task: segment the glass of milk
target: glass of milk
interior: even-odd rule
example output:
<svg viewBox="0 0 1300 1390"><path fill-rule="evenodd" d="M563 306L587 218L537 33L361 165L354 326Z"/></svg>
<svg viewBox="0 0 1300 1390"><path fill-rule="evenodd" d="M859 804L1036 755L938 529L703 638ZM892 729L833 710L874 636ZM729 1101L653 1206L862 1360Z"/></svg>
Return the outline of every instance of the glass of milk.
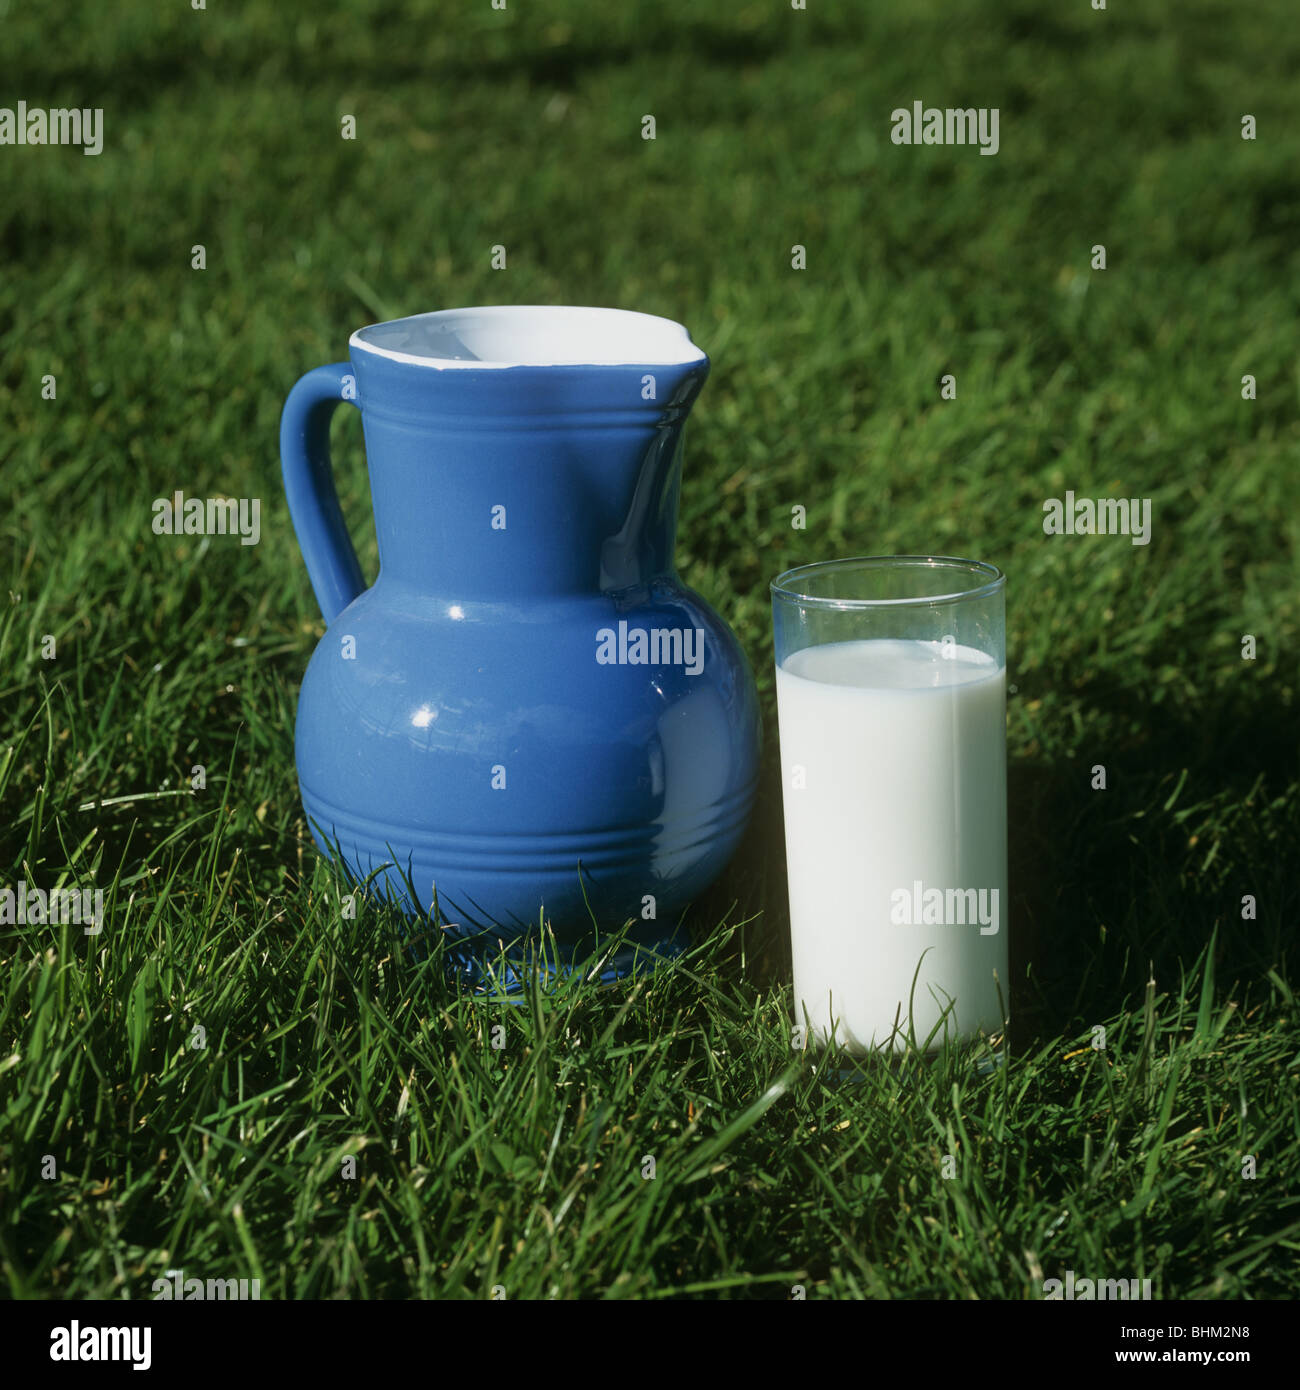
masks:
<svg viewBox="0 0 1300 1390"><path fill-rule="evenodd" d="M924 1049L985 1036L998 1046L1005 1032L1008 983L1004 574L991 564L947 557L903 556L846 559L793 568L772 582L776 672L796 1022L821 1047L834 1038L852 1053Z"/></svg>

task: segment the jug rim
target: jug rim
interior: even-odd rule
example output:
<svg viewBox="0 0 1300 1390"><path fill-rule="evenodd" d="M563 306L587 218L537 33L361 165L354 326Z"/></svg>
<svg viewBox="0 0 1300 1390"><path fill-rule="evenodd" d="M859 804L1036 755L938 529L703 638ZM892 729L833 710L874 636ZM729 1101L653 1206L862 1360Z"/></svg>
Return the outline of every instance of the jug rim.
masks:
<svg viewBox="0 0 1300 1390"><path fill-rule="evenodd" d="M397 362L439 370L503 369L537 367L684 366L709 361L682 324L662 316L610 307L554 305L495 305L431 311L365 326L350 334L349 349ZM520 345L514 351L500 352L501 345L512 342ZM477 354L473 343L492 351L488 357ZM443 355L460 347L467 355ZM429 350L440 345L444 352Z"/></svg>

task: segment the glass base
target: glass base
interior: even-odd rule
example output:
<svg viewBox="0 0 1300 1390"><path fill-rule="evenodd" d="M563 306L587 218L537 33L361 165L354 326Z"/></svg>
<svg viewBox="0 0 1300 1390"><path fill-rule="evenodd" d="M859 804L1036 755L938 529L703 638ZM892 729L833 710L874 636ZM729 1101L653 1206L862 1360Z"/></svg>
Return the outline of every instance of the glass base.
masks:
<svg viewBox="0 0 1300 1390"><path fill-rule="evenodd" d="M812 1071L827 1080L840 1084L862 1084L884 1068L903 1080L944 1057L943 1049L923 1053L881 1051L858 1057L840 1056L833 1060L821 1060L812 1064ZM984 1050L973 1058L973 1068L979 1076L990 1076L999 1073L1007 1064L1008 1052L1005 1044L993 1051ZM975 1043L953 1045L952 1049L959 1053L968 1052L981 1044Z"/></svg>

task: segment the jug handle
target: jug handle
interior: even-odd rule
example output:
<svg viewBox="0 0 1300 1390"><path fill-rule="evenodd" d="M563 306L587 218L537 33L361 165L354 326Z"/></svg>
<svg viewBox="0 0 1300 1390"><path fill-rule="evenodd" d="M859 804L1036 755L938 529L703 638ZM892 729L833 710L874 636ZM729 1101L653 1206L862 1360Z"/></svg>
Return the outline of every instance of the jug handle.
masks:
<svg viewBox="0 0 1300 1390"><path fill-rule="evenodd" d="M291 518L315 595L327 626L367 587L342 514L333 477L329 448L329 423L335 409L346 399L356 404L355 383L350 362L319 366L301 377L288 394L281 417L280 444L283 480Z"/></svg>

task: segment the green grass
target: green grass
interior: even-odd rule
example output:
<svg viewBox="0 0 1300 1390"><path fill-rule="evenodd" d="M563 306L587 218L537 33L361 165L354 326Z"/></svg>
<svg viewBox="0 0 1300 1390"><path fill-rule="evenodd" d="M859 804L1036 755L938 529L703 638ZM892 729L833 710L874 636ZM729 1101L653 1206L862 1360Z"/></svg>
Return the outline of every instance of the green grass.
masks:
<svg viewBox="0 0 1300 1390"><path fill-rule="evenodd" d="M71 4L60 22L5 4L6 104L103 106L105 152L0 147L0 535L0 883L97 884L107 892L103 935L35 924L0 928L0 1255L11 1294L145 1298L164 1271L261 1278L263 1296L728 1296L1033 1298L1051 1276L1148 1277L1159 1297L1294 1298L1300 1291L1300 1027L1295 998L1300 342L1299 41L1286 4L1072 6L687 4L451 6L374 0L338 9ZM279 490L276 422L286 390L307 367L341 358L353 327L421 309L496 302L610 303L680 318L715 362L688 431L678 555L682 575L729 618L756 666L767 722L763 785L751 833L729 872L691 912L695 952L650 980L602 990L577 978L519 1004L456 995L434 959L412 962L381 909L341 920L337 885L306 837L291 757L296 688L321 627ZM1000 1073L953 1056L837 1085L792 1047L767 581L789 564L836 555L922 551L977 555L1007 570L1014 1050ZM151 502L174 492L262 498L261 544L153 536ZM1001 109L1001 153L890 144L889 110L913 102ZM1153 539L1044 537L1041 503L1065 492L1152 498ZM333 431L341 494L368 574L376 564L357 418L340 411Z"/></svg>

